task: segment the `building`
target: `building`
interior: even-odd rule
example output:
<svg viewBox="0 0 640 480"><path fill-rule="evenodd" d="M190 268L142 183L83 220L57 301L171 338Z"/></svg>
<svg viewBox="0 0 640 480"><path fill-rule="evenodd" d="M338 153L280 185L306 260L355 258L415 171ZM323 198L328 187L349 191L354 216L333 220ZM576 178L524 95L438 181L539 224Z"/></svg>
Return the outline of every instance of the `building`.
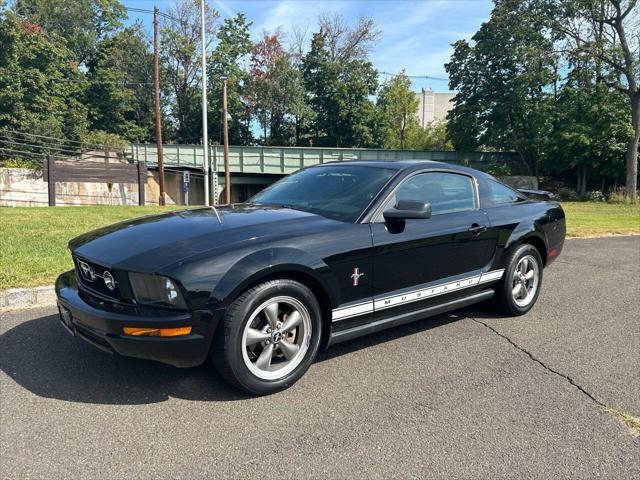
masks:
<svg viewBox="0 0 640 480"><path fill-rule="evenodd" d="M419 102L418 111L419 124L424 128L433 121L441 121L446 120L446 115L453 106L453 99L455 95L453 92L439 93L434 92L431 88L426 89L422 88L421 92L416 93Z"/></svg>

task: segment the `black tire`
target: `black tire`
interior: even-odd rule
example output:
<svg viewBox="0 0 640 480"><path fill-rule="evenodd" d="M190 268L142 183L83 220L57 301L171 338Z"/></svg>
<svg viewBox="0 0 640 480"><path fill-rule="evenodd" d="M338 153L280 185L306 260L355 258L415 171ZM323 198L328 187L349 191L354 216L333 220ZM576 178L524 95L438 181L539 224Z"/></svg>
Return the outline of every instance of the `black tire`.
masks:
<svg viewBox="0 0 640 480"><path fill-rule="evenodd" d="M223 378L236 387L249 393L259 395L268 395L288 388L303 376L313 362L319 349L322 326L321 310L313 293L301 283L287 279L279 279L266 282L249 289L237 298L227 309L214 337L210 356L214 366ZM310 321L310 335L305 333L306 352L300 354L299 362L293 371L287 373L280 378L268 379L261 378L252 372L245 359L246 347L243 343L243 336L248 323L254 315L253 323L258 319L260 314L255 314L256 310L270 300L280 297L292 298L301 304L308 314L307 325ZM274 353L276 351L276 342L272 340ZM266 347L263 343L255 344L262 348Z"/></svg>
<svg viewBox="0 0 640 480"><path fill-rule="evenodd" d="M518 316L523 315L529 311L535 304L539 295L542 284L543 274L543 264L541 256L537 248L529 244L523 244L513 249L506 262L506 268L503 277L496 290L495 303L501 311L511 316ZM520 274L516 270L520 263L525 257L528 259L533 259L536 263L537 284L535 290L529 298L515 300L513 292L514 286L514 282L518 283L518 278L514 278ZM526 300L526 304L521 303Z"/></svg>

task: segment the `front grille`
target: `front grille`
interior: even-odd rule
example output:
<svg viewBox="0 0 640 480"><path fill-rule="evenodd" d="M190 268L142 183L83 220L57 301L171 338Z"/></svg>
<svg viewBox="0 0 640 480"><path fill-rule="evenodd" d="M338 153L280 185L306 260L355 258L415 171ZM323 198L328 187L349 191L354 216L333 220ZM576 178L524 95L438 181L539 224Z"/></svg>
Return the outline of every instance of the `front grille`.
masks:
<svg viewBox="0 0 640 480"><path fill-rule="evenodd" d="M75 266L76 274L80 286L93 293L112 299L120 299L120 286L116 278L115 274L105 267L90 261L74 256L73 258ZM113 290L108 288L104 279L110 275L113 280L114 287Z"/></svg>

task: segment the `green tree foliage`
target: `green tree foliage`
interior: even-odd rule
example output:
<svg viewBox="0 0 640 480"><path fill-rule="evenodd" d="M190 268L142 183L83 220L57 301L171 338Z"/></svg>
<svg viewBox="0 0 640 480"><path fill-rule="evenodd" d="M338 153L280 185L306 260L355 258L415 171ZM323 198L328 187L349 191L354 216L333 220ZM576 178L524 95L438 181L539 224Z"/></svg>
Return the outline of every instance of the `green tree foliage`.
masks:
<svg viewBox="0 0 640 480"><path fill-rule="evenodd" d="M378 85L377 72L367 57L370 46L375 40L378 34L370 20L360 20L355 28L350 29L339 15L320 19L320 32L314 34L310 50L303 60L303 74L305 85L310 97L310 104L317 115L311 127L314 145L366 147L374 145L374 119L375 107L370 97L376 93Z"/></svg>
<svg viewBox="0 0 640 480"><path fill-rule="evenodd" d="M0 16L0 44L4 46L0 50L0 135L4 141L2 147L6 149L42 151L36 148L41 142L37 140L26 141L23 137L16 137L9 131L28 132L55 137L79 139L87 129L86 109L78 99L82 97L84 86L83 77L78 71L74 55L66 46L65 40L54 33L45 32L41 27L10 12L3 12Z"/></svg>
<svg viewBox="0 0 640 480"><path fill-rule="evenodd" d="M409 137L417 135L417 130L421 128L418 122L417 114L419 101L415 93L411 88L411 82L404 71L383 84L378 95L376 117L380 134L380 146L384 148L400 149L409 148Z"/></svg>
<svg viewBox="0 0 640 480"><path fill-rule="evenodd" d="M154 120L153 91L151 84L153 77L153 56L150 52L149 43L141 24L137 23L101 41L92 59L89 63L87 79L89 83L86 96L90 111L91 128L114 133L132 142L148 141L153 137Z"/></svg>
<svg viewBox="0 0 640 480"><path fill-rule="evenodd" d="M625 167L626 140L633 132L627 101L623 94L612 92L605 84L597 83L589 85L582 85L570 80L559 93L556 109L557 113L556 124L553 136L550 140L550 160L546 165L548 172L561 173L568 170L576 170L576 189L581 196L586 195L590 176L599 178L591 179L598 181L605 178L618 178Z"/></svg>
<svg viewBox="0 0 640 480"><path fill-rule="evenodd" d="M410 129L408 133L407 148L416 150L435 151L450 151L454 150L453 145L449 137L447 127L447 122L441 121L435 121L423 128L419 126Z"/></svg>
<svg viewBox="0 0 640 480"><path fill-rule="evenodd" d="M239 12L235 17L226 19L217 32L217 43L208 61L209 112L210 111L209 127L210 139L222 143L223 88L222 77L227 77L229 128L229 144L246 145L251 141L250 117L249 110L245 102L247 73L243 68L243 63L251 52L253 46L250 37L249 30L252 22L247 22L245 15Z"/></svg>
<svg viewBox="0 0 640 480"><path fill-rule="evenodd" d="M497 2L489 21L483 24L473 37L471 44L464 40L456 41L451 61L445 66L450 76L450 88L459 92L454 99L454 107L449 116L449 131L455 145L462 150L474 149L481 145L502 150L515 150L526 164L532 174L537 175L539 170L539 161L545 159L545 143L551 131L552 107L551 96L546 88L555 80L557 63L552 42L543 32L541 19L531 11L527 2L520 0L503 0Z"/></svg>
<svg viewBox="0 0 640 480"><path fill-rule="evenodd" d="M561 43L561 47L570 57L583 56L594 62L596 79L614 91L627 96L632 128L628 133L625 158L626 168L626 192L630 199L636 199L638 183L638 153L640 146L640 33L640 11L637 0L564 0L560 2L549 0L537 0L535 3L544 15L546 24Z"/></svg>
<svg viewBox="0 0 640 480"><path fill-rule="evenodd" d="M202 75L201 62L201 33L200 0L182 0L169 9L161 30L160 56L162 68L162 90L169 106L170 114L169 119L176 132L171 137L179 143L194 143L202 137L202 127L201 92L200 83ZM208 42L206 46L207 51L213 41L218 14L205 3L205 29Z"/></svg>
<svg viewBox="0 0 640 480"><path fill-rule="evenodd" d="M47 32L54 33L65 39L68 47L73 53L78 63L83 65L96 51L98 42L112 32L121 27L122 21L126 16L126 11L123 5L117 0L16 0L14 9L19 15L40 26Z"/></svg>

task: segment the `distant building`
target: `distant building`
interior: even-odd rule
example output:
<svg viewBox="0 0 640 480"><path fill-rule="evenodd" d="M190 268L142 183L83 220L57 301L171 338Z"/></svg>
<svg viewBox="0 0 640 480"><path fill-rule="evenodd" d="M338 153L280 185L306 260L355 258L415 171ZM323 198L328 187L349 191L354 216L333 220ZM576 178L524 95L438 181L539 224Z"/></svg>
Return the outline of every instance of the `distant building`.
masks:
<svg viewBox="0 0 640 480"><path fill-rule="evenodd" d="M422 88L421 92L416 93L419 102L418 113L419 124L424 128L433 121L441 121L446 120L446 115L453 106L453 98L455 94L451 92L441 93L434 92L431 88L426 89Z"/></svg>

